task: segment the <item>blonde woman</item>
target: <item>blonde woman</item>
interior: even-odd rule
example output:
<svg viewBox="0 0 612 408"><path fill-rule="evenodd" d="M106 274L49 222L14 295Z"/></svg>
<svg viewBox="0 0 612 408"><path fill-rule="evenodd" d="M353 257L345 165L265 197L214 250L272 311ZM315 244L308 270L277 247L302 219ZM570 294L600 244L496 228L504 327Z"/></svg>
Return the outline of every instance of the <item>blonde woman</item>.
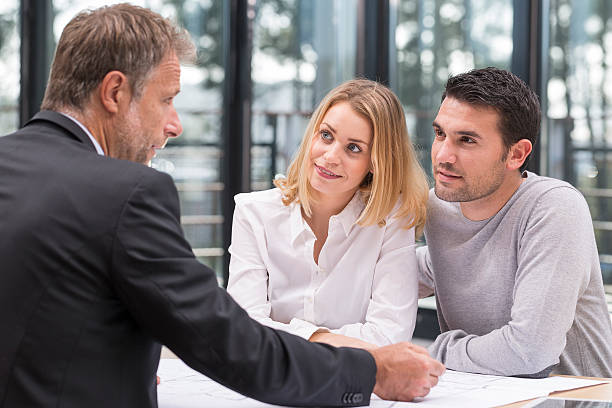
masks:
<svg viewBox="0 0 612 408"><path fill-rule="evenodd" d="M234 214L228 291L251 317L266 325L293 333L307 339L339 346L370 347L410 340L414 329L417 306L417 279L415 249L415 234L420 234L425 221L428 184L409 140L402 108L396 96L385 86L369 80L358 79L349 81L332 90L313 113L297 154L289 167L287 178L274 181L275 189L236 195Z"/></svg>

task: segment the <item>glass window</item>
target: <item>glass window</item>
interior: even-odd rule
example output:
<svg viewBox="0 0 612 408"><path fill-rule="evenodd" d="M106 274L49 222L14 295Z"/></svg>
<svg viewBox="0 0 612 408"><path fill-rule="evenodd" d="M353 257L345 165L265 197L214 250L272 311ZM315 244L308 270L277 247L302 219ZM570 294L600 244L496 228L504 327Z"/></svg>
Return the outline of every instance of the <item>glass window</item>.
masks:
<svg viewBox="0 0 612 408"><path fill-rule="evenodd" d="M223 62L223 50L224 46L222 33L224 8L228 6L225 0L210 0L206 1L187 0L170 2L156 11L176 14L177 21L189 31L197 47L198 59L195 66L186 66L182 68L181 82L181 92L174 101L183 125L183 135L170 141L167 147L156 157L153 166L172 175L178 188L181 204L181 221L186 235L198 259L215 270L220 284L222 284L223 256L223 230L222 201L221 163L223 147L221 129L224 73Z"/></svg>
<svg viewBox="0 0 612 408"><path fill-rule="evenodd" d="M17 130L19 118L18 109L18 103L20 88L20 39L18 31L19 9L19 1L15 0L5 0L0 5L0 77L3 79L0 82L0 135L4 135Z"/></svg>
<svg viewBox="0 0 612 408"><path fill-rule="evenodd" d="M221 198L223 187L221 180L222 141L221 136L222 98L224 77L223 56L224 43L222 33L224 9L228 4L223 0L160 0L156 1L136 1L131 3L149 8L176 21L189 31L198 49L198 60L194 66L183 66L181 74L181 92L174 101L184 129L181 137L170 139L166 147L152 160L152 167L172 175L179 193L181 208L181 220L185 234L199 260L215 270L222 285L223 255L222 213ZM63 28L74 15L86 8L94 8L113 3L106 1L94 1L54 0L55 14L54 33L57 42Z"/></svg>
<svg viewBox="0 0 612 408"><path fill-rule="evenodd" d="M612 285L612 64L612 4L605 0L574 1L570 0L551 0L549 12L549 46L544 52L545 67L542 93L543 97L542 166L547 175L566 180L578 188L585 196L590 207L605 281Z"/></svg>
<svg viewBox="0 0 612 408"><path fill-rule="evenodd" d="M400 0L392 6L390 11L392 35L390 42L397 52L390 52L391 86L398 95L406 112L409 133L421 154L421 159L426 170L431 170L430 155L430 146L433 139L432 122L437 113L443 88L449 75L454 75L478 67L494 66L510 70L512 51L513 0Z"/></svg>
<svg viewBox="0 0 612 408"><path fill-rule="evenodd" d="M270 188L275 173L284 173L301 140L312 111L327 92L343 81L353 78L355 74L356 44L357 0L260 0L257 4L253 35L254 39L252 65L253 101L252 112L251 187L255 190Z"/></svg>

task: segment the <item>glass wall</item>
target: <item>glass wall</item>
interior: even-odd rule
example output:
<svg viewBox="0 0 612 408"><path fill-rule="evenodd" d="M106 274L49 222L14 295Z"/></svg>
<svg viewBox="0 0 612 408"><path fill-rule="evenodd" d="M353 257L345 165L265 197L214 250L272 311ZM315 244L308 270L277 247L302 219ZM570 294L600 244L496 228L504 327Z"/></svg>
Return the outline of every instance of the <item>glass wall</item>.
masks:
<svg viewBox="0 0 612 408"><path fill-rule="evenodd" d="M543 170L550 176L567 180L581 191L587 199L591 210L604 277L608 284L612 284L612 3L606 0L551 0L548 18L549 28L549 46L544 48L545 69L543 73L543 95L544 119L542 135L542 145Z"/></svg>
<svg viewBox="0 0 612 408"><path fill-rule="evenodd" d="M355 74L356 46L357 0L262 0L257 2L253 37L252 80L253 84L251 174L251 186L253 190L268 189L275 174L284 173L300 142L312 111L327 92L343 81L353 78Z"/></svg>
<svg viewBox="0 0 612 408"><path fill-rule="evenodd" d="M0 78L3 78L0 82L0 135L4 135L12 132L16 130L18 126L18 107L20 76L20 38L18 30L19 12L19 0L4 0L0 5Z"/></svg>
<svg viewBox="0 0 612 408"><path fill-rule="evenodd" d="M427 172L431 172L430 147L433 139L432 122L437 113L443 88L448 77L476 67L494 66L510 70L512 54L513 0L401 0L391 4L391 43L396 52L390 52L391 86L401 100L407 115L408 130L420 153L422 162Z"/></svg>
<svg viewBox="0 0 612 408"><path fill-rule="evenodd" d="M221 285L223 273L223 241L222 226L223 222L221 196L223 185L221 181L221 165L223 146L221 134L222 112L222 95L224 76L223 57L224 41L222 29L224 22L224 8L228 4L223 0L160 0L156 1L132 1L132 3L149 8L176 21L189 31L198 49L197 63L193 66L183 66L181 74L181 92L174 101L184 129L182 137L169 139L167 146L152 160L152 166L173 176L179 193L181 208L181 221L185 234L199 260L215 270ZM54 0L54 32L57 42L63 28L72 17L84 8L94 8L115 2L95 1Z"/></svg>
<svg viewBox="0 0 612 408"><path fill-rule="evenodd" d="M398 94L406 112L409 131L419 150L425 169L430 170L431 123L437 112L443 87L449 75L489 65L510 69L513 56L513 27L538 33L541 27L542 66L538 66L544 117L541 135L541 174L568 180L582 191L591 207L605 279L612 284L612 142L610 106L612 102L612 4L606 0L546 0L541 20L514 21L516 0L389 0L389 50L368 49L367 55L386 55L391 88ZM253 190L269 188L275 173L284 173L301 139L312 110L330 89L356 75L356 57L365 49L358 9L371 0L247 0L254 13L248 17L253 22L251 71L252 99L250 120L251 154L250 185ZM223 213L231 214L221 197L224 190L221 162L224 152L222 128L225 71L224 50L231 48L223 33L230 11L230 2L223 0L143 0L133 2L175 19L189 30L199 49L197 65L183 68L182 91L175 103L184 126L184 136L172 140L153 162L153 166L172 175L179 190L185 232L200 260L215 268L221 277L223 266ZM0 134L15 130L18 121L19 61L18 0L4 0L0 6L0 124ZM55 40L67 22L80 10L116 2L97 0L53 0ZM517 44L516 54L525 60L533 56L525 44ZM371 18L367 23L378 27L380 23ZM380 10L387 4L377 3Z"/></svg>
<svg viewBox="0 0 612 408"><path fill-rule="evenodd" d="M183 125L183 135L169 142L167 147L154 159L153 167L171 174L177 186L181 204L181 221L186 235L198 259L215 270L221 284L223 264L223 237L222 226L223 222L221 197L223 188L221 170L223 144L221 128L222 116L224 70L223 55L224 41L222 28L224 12L227 3L223 0L186 0L182 1L168 1L157 11L166 15L176 12L176 20L189 31L197 47L198 57L196 65L182 67L181 92L174 101Z"/></svg>

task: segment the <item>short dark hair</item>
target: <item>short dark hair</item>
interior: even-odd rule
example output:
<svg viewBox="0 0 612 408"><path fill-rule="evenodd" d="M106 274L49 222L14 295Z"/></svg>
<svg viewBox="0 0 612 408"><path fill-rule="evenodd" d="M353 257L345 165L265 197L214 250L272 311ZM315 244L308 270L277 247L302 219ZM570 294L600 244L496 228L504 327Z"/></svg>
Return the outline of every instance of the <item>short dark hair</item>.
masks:
<svg viewBox="0 0 612 408"><path fill-rule="evenodd" d="M511 72L493 67L489 67L481 69L476 69L448 78L441 100L450 97L459 101L482 107L490 107L496 110L500 117L498 126L503 138L503 143L506 151L517 142L522 139L527 139L535 146L540 127L541 110L538 98L534 91L523 81ZM519 170L523 171L526 167L531 155L527 158Z"/></svg>
<svg viewBox="0 0 612 408"><path fill-rule="evenodd" d="M187 32L151 10L124 3L81 12L74 17L65 27L58 43L41 109L58 110L64 108L83 109L91 94L101 82L106 74L114 69L126 74L134 96L139 97L144 83L148 75L170 52L174 52L180 61L192 60L195 55L195 48Z"/></svg>

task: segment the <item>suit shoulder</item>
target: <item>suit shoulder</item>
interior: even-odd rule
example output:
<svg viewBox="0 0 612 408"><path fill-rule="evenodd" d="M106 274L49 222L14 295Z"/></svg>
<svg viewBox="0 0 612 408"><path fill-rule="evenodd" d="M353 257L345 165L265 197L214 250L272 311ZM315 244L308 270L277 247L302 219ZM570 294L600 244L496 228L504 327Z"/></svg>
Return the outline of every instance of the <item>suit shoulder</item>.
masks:
<svg viewBox="0 0 612 408"><path fill-rule="evenodd" d="M99 166L104 167L106 171L112 173L117 177L122 177L128 179L145 179L164 180L162 179L172 180L172 177L168 174L157 170L146 165L128 160L124 160L112 158L105 156L97 156L95 161L99 162Z"/></svg>
<svg viewBox="0 0 612 408"><path fill-rule="evenodd" d="M88 177L95 177L95 184L98 189L114 194L118 199L126 194L130 195L139 187L151 191L159 190L176 192L176 189L172 177L168 174L159 171L142 164L126 160L122 160L101 156L96 156L87 158L87 163L82 163L79 168L87 167Z"/></svg>

